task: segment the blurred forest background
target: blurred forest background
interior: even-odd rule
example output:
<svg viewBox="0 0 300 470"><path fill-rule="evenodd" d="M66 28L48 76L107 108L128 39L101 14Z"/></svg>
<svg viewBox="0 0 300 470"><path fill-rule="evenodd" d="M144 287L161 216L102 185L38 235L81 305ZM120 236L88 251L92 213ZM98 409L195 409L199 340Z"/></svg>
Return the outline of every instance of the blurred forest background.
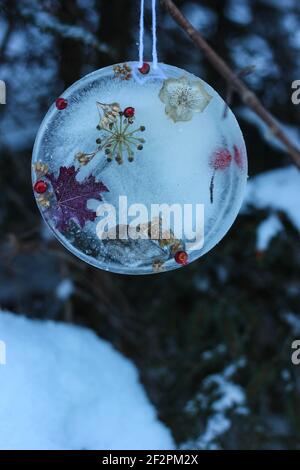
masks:
<svg viewBox="0 0 300 470"><path fill-rule="evenodd" d="M34 139L40 123L48 108L64 89L89 72L107 65L137 59L139 4L138 0L21 0L0 0L0 78L7 83L7 104L0 107L0 307L26 316L87 325L137 364L141 380L162 421L171 429L177 446L182 448L275 449L300 448L300 369L291 363L291 343L300 333L300 256L299 229L288 209L299 211L299 193L289 191L288 175L295 175L290 158L236 96L232 106L240 122L248 150L250 176L253 180L252 194L256 194L255 183L257 174L266 173L266 180L260 180L260 186L268 185L272 200L265 205L250 197L234 226L221 243L208 255L182 270L148 277L127 277L98 271L73 257L50 235L43 223L33 198L31 183L31 155ZM222 57L237 71L254 64L257 69L245 80L298 143L300 108L291 103L291 82L300 78L300 5L298 0L177 0L176 3ZM226 83L204 59L164 10L159 8L159 56L161 61L187 69L209 82L222 96L226 96ZM277 187L273 185L272 170L281 171L287 210L282 207ZM259 235L267 222L275 220L280 229L273 230L259 242ZM147 9L148 36L146 44L150 59L151 37L151 15Z"/></svg>

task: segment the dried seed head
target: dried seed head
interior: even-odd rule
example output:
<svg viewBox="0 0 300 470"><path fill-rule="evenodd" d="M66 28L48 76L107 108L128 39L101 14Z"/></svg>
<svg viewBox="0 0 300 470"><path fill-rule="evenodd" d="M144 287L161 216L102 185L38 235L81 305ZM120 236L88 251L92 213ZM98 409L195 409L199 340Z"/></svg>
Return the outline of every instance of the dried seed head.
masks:
<svg viewBox="0 0 300 470"><path fill-rule="evenodd" d="M117 159L115 160L119 163L117 164L122 164L123 163L122 156L119 154L118 154L115 159Z"/></svg>
<svg viewBox="0 0 300 470"><path fill-rule="evenodd" d="M43 163L40 161L36 163L33 166L34 169L40 176L45 175L47 174L49 169L48 165Z"/></svg>
<svg viewBox="0 0 300 470"><path fill-rule="evenodd" d="M142 150L145 139L139 137L137 133L145 130L145 126L140 126L133 130L128 128L134 121L135 109L132 107L127 107L122 112L119 103L113 103L109 104L97 102L97 106L101 114L105 113L100 122L101 131L111 133L105 136L101 134L101 137L95 141L100 145L96 152L103 151L109 160L107 161L115 160L120 164L127 160L131 162L134 161L134 154L137 149Z"/></svg>
<svg viewBox="0 0 300 470"><path fill-rule="evenodd" d="M117 78L117 77L123 80L127 80L131 79L132 75L132 71L131 67L127 64L123 64L123 66L118 65L113 67L114 72L115 74L115 78Z"/></svg>
<svg viewBox="0 0 300 470"><path fill-rule="evenodd" d="M174 256L175 254L175 253L179 251L183 251L183 245L181 241L182 240L175 239L175 240L171 248L171 252Z"/></svg>

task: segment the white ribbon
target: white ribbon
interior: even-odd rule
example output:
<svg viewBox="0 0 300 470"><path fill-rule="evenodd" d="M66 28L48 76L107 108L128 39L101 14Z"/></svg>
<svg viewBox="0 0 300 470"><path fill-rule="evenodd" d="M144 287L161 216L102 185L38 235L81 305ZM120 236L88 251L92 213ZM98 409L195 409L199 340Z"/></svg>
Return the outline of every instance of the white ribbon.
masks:
<svg viewBox="0 0 300 470"><path fill-rule="evenodd" d="M157 28L156 5L156 0L152 0L152 51L153 69L157 69L158 65L157 42ZM144 60L144 45L145 25L144 21L145 13L145 0L140 0L141 5L140 8L140 29L139 52L139 66L142 67Z"/></svg>

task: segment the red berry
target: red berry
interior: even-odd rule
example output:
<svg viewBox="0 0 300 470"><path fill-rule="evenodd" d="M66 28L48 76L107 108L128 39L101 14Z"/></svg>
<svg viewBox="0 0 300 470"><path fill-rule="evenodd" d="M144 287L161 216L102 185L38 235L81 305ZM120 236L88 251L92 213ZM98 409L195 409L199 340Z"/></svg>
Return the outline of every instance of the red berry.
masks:
<svg viewBox="0 0 300 470"><path fill-rule="evenodd" d="M38 193L38 194L42 194L46 192L48 187L47 183L45 181L41 180L40 180L36 182L34 186L34 191Z"/></svg>
<svg viewBox="0 0 300 470"><path fill-rule="evenodd" d="M227 149L219 149L214 153L211 165L215 170L223 170L227 168L230 164L232 160L232 157L230 153Z"/></svg>
<svg viewBox="0 0 300 470"><path fill-rule="evenodd" d="M127 107L124 111L124 116L127 118L133 118L135 114L135 108L131 107Z"/></svg>
<svg viewBox="0 0 300 470"><path fill-rule="evenodd" d="M175 254L175 261L179 264L184 265L188 264L188 254L184 251L180 251Z"/></svg>
<svg viewBox="0 0 300 470"><path fill-rule="evenodd" d="M56 98L56 106L58 110L62 110L66 108L68 105L68 101L66 99L62 98L58 98L57 100Z"/></svg>
<svg viewBox="0 0 300 470"><path fill-rule="evenodd" d="M150 71L150 66L149 64L145 62L146 63L143 63L142 67L141 67L138 69L140 73L145 75L149 73Z"/></svg>

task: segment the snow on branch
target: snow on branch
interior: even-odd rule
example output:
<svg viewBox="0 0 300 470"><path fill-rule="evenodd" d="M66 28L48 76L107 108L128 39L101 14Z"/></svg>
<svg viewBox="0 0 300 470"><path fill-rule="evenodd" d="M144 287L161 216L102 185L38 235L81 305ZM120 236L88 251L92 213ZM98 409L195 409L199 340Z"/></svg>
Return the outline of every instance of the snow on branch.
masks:
<svg viewBox="0 0 300 470"><path fill-rule="evenodd" d="M56 18L45 12L39 12L33 15L31 13L25 14L26 18L34 21L35 26L42 30L57 33L61 36L65 38L69 38L74 40L79 41L86 45L91 47L103 53L109 53L111 54L115 52L105 43L99 41L93 34L82 27L60 22Z"/></svg>

